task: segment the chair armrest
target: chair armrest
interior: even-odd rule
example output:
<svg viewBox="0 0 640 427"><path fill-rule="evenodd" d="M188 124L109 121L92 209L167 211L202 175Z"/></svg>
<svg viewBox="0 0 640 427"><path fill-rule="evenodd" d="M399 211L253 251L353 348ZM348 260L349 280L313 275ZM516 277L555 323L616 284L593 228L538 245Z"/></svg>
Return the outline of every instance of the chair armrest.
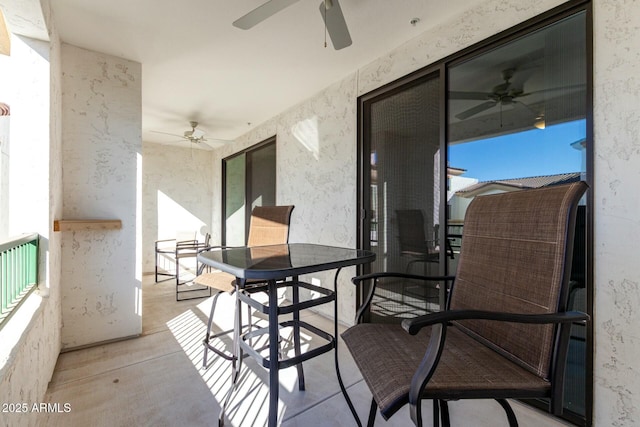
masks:
<svg viewBox="0 0 640 427"><path fill-rule="evenodd" d="M163 239L159 240L156 240L155 245L156 254L157 253L170 253L174 251L176 247L175 243L176 239ZM168 242L174 242L174 244L172 245L164 245L160 247L159 243L166 243Z"/></svg>
<svg viewBox="0 0 640 427"><path fill-rule="evenodd" d="M174 241L177 239L173 238L175 239L166 239L156 240L155 243L158 244L156 243L167 242Z"/></svg>
<svg viewBox="0 0 640 427"><path fill-rule="evenodd" d="M176 248L192 248L199 243L197 240L184 240L176 242Z"/></svg>
<svg viewBox="0 0 640 427"><path fill-rule="evenodd" d="M540 324L563 324L579 321L587 321L591 318L585 313L573 311L569 312L534 314L494 312L475 310L450 310L428 314L411 319L407 319L402 322L402 327L409 333L415 336L422 327L431 325L432 327L428 345L422 360L412 379L409 394L410 418L418 425L419 414L420 396L430 378L437 367L445 343L447 326L450 321L475 319L521 323ZM565 327L565 334L568 338L569 329Z"/></svg>
<svg viewBox="0 0 640 427"><path fill-rule="evenodd" d="M356 323L360 323L366 310L369 308L374 296L377 285L377 279L382 278L393 277L429 281L453 281L456 276L426 276L409 274L397 272L379 272L353 277L352 282L358 287L363 281L372 280L372 283L369 291L362 305L357 310L355 318Z"/></svg>
<svg viewBox="0 0 640 427"><path fill-rule="evenodd" d="M158 247L158 243L174 242L177 240L175 239L159 239L161 240L156 240L155 245L156 243L156 248Z"/></svg>
<svg viewBox="0 0 640 427"><path fill-rule="evenodd" d="M584 313L575 311L553 313L531 314L479 311L481 310L447 310L449 311L436 312L403 321L402 326L406 331L412 335L417 334L423 327L440 323L445 324L451 321L466 320L487 320L517 323L543 324L558 323L566 323L590 320L590 316Z"/></svg>
<svg viewBox="0 0 640 427"><path fill-rule="evenodd" d="M398 272L379 272L377 273L372 273L354 277L352 278L352 282L356 285L363 281L373 279L392 277L404 278L420 280L439 281L439 280L452 281L456 278L452 275L446 276L427 276L410 274Z"/></svg>

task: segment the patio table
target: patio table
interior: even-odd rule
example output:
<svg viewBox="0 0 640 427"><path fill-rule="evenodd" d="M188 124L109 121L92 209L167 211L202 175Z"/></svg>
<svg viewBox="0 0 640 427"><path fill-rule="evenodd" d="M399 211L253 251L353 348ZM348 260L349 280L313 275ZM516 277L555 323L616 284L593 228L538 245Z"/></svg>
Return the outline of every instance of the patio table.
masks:
<svg viewBox="0 0 640 427"><path fill-rule="evenodd" d="M204 252L197 256L201 263L236 276L236 314L234 322L234 340L231 385L221 409L218 425L224 425L224 411L236 386L244 351L269 371L269 427L275 427L277 423L279 384L279 370L297 365L299 389L304 391L304 378L301 362L333 350L337 377L341 390L354 417L359 421L345 388L339 371L337 338L338 334L337 282L340 271L343 267L369 263L375 259L375 254L369 251L313 244L293 243L279 245L233 248ZM299 311L330 302L334 302L334 326L333 335L301 320ZM255 309L268 315L268 327L241 333L240 303L248 304ZM299 275L336 269L333 290L298 280ZM279 357L279 331L280 327L293 327L295 356L289 358ZM300 329L307 330L325 340L325 344L302 353L300 349ZM252 339L268 333L268 356L264 357L251 345ZM278 306L277 290L284 287L291 288L292 304ZM264 304L251 297L255 290L267 292L269 301ZM300 300L300 288L307 289L320 296L310 299ZM278 315L292 313L293 320L280 322ZM255 287L251 286L251 280L265 281L266 285Z"/></svg>

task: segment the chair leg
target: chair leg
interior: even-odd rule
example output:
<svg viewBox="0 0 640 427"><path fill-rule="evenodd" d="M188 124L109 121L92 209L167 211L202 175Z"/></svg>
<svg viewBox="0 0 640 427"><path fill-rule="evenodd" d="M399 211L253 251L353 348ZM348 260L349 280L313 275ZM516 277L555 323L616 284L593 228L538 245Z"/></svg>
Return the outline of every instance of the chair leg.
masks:
<svg viewBox="0 0 640 427"><path fill-rule="evenodd" d="M450 427L450 418L448 409L448 405L447 401L443 400L438 400L438 401L440 408L442 424L442 427Z"/></svg>
<svg viewBox="0 0 640 427"><path fill-rule="evenodd" d="M509 424L510 427L518 427L518 424L517 419L509 403L504 399L495 399L502 407L506 413Z"/></svg>
<svg viewBox="0 0 640 427"><path fill-rule="evenodd" d="M411 274L411 266L417 261L413 260L409 260L411 261L408 261L405 272L407 274Z"/></svg>
<svg viewBox="0 0 640 427"><path fill-rule="evenodd" d="M207 367L207 362L208 350L211 350L218 355L223 358L230 361L235 361L236 358L232 354L219 349L210 344L211 340L227 334L232 331L222 331L212 335L212 326L214 317L215 309L218 297L223 293L221 292L217 292L213 299L205 338L203 341L204 350L203 359L203 368L206 369ZM240 312L238 315L241 318Z"/></svg>
<svg viewBox="0 0 640 427"><path fill-rule="evenodd" d="M247 308L247 323L248 333L252 332L253 329L251 311L251 306L248 304L246 304ZM252 343L252 339L250 339L249 342L250 346Z"/></svg>
<svg viewBox="0 0 640 427"><path fill-rule="evenodd" d="M439 427L440 425L439 401L439 400L434 400L432 401L433 409L433 427Z"/></svg>
<svg viewBox="0 0 640 427"><path fill-rule="evenodd" d="M369 414L367 425L367 427L372 427L374 426L377 410L377 405L374 398L371 399L371 404Z"/></svg>
<svg viewBox="0 0 640 427"><path fill-rule="evenodd" d="M179 301L179 287L180 283L179 264L179 260L176 253L175 264L175 268L176 288L176 301Z"/></svg>
<svg viewBox="0 0 640 427"><path fill-rule="evenodd" d="M217 292L212 301L212 304L208 322L206 334L204 342L203 368L207 369L207 358L209 347L209 342L212 337L211 334L211 330L214 316L215 308L217 301L218 297L220 296L221 292Z"/></svg>

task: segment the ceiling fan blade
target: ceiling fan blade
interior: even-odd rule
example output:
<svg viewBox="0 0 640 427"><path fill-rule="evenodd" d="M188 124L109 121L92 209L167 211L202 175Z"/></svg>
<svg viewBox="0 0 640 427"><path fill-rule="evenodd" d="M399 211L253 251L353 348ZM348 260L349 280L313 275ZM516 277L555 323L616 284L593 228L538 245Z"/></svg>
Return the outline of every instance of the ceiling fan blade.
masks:
<svg viewBox="0 0 640 427"><path fill-rule="evenodd" d="M191 134L191 137L198 139L199 138L203 138L205 134L202 130L198 129L194 129Z"/></svg>
<svg viewBox="0 0 640 427"><path fill-rule="evenodd" d="M245 15L234 21L232 25L241 29L247 30L270 17L285 8L297 2L299 0L270 0L249 12Z"/></svg>
<svg viewBox="0 0 640 427"><path fill-rule="evenodd" d="M525 103L521 101L515 100L511 103L517 108L525 108L535 117L539 115L540 115L538 111L537 113L531 106L526 103Z"/></svg>
<svg viewBox="0 0 640 427"><path fill-rule="evenodd" d="M491 94L484 92L473 92L453 91L448 92L449 99L464 100L488 100Z"/></svg>
<svg viewBox="0 0 640 427"><path fill-rule="evenodd" d="M181 138L183 139L187 139L182 135L178 135L178 134L164 132L158 131L153 131L153 130L149 132L161 134L168 135Z"/></svg>
<svg viewBox="0 0 640 427"><path fill-rule="evenodd" d="M463 120L484 111L493 107L498 104L496 101L487 101L469 109L462 112L454 116L461 120Z"/></svg>
<svg viewBox="0 0 640 427"><path fill-rule="evenodd" d="M557 87L545 89L540 90L527 93L527 95L554 92L563 91L567 91L567 93L572 93L578 90L582 89L586 89L586 85L584 84L572 84L574 85L570 85Z"/></svg>
<svg viewBox="0 0 640 427"><path fill-rule="evenodd" d="M338 0L331 0L332 5L325 8L325 1L321 2L319 9L324 21L335 50L339 50L349 46L353 43L352 42L345 19Z"/></svg>

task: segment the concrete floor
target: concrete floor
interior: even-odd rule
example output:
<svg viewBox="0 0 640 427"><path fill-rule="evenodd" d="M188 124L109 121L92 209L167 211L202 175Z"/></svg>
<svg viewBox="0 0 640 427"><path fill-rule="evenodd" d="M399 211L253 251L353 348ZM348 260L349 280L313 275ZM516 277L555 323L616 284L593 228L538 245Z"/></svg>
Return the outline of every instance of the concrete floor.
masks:
<svg viewBox="0 0 640 427"><path fill-rule="evenodd" d="M228 388L230 374L229 363L210 352L208 369L202 369L202 344L211 298L176 302L173 280L154 284L152 276L143 276L143 334L137 338L61 354L47 392L46 402L68 404L69 412L40 414L39 426L185 426L216 426L221 402ZM284 427L337 426L356 426L355 422L340 391L335 373L332 352L308 361L304 364L306 391L297 391L297 377L295 367L280 372L279 423ZM240 378L239 388L230 402L225 426L265 426L268 412L268 372L253 361L247 359ZM507 422L500 407L494 401L466 401L450 403L452 424L456 426L506 426ZM339 345L339 358L343 379L361 419L366 422L371 396L346 348ZM561 426L566 425L514 401L514 407L521 426ZM233 298L223 294L218 302L215 322L219 328L231 329ZM393 427L412 426L407 409L403 409L386 423L379 415L376 425ZM332 321L307 311L304 316L306 321L325 330L332 331ZM305 336L304 345L311 346L318 343L319 337ZM430 421L430 403L426 402L424 408L428 426ZM253 323L264 324L265 320L256 316Z"/></svg>

